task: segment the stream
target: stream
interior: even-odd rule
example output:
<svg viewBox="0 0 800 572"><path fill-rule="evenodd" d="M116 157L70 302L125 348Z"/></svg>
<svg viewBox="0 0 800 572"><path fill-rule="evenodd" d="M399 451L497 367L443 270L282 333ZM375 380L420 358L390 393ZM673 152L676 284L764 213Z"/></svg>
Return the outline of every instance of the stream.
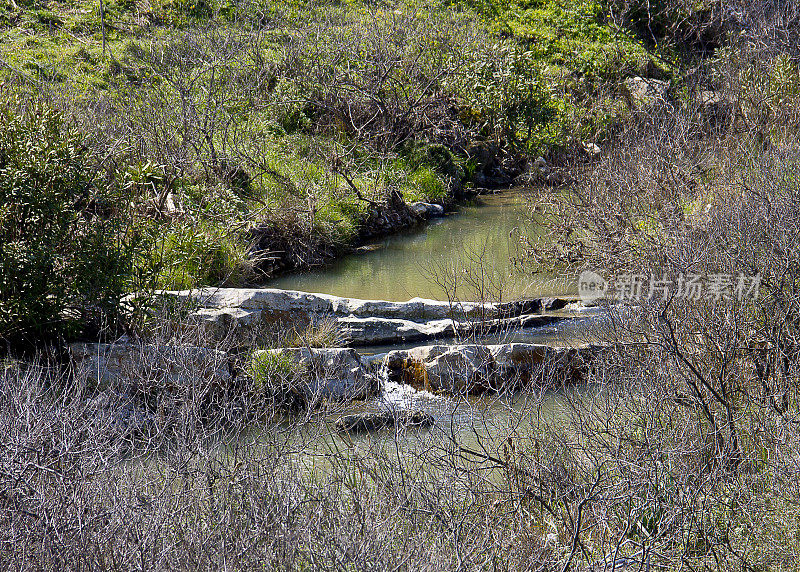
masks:
<svg viewBox="0 0 800 572"><path fill-rule="evenodd" d="M324 267L286 275L267 282L266 287L328 294L361 299L404 301L417 297L441 300L497 301L542 297L576 298L575 286L557 282L546 276L526 274L519 260L520 236L535 236L540 231L535 222L526 190L510 190L480 197L476 204L412 230L369 245ZM431 414L436 421L433 427L422 432L430 436L454 432L471 442L479 433L486 436L497 433L499 428L511 422L530 400L525 394L509 398L463 397L459 398L439 396L385 381L383 395L371 402L351 404L331 418L343 413L362 413L390 408L413 409ZM486 343L526 342L553 345L571 345L581 341L581 320L568 320L550 326L487 336L476 341ZM569 399L560 391L549 396L539 396L536 407L540 414L551 415ZM329 445L340 441L351 446L375 439L392 438L394 430L372 436L362 435L342 437L329 431ZM358 350L364 354L379 354L395 349L417 345L375 346Z"/></svg>
<svg viewBox="0 0 800 572"><path fill-rule="evenodd" d="M266 287L328 294L352 298L397 301L406 301L416 297L442 300L480 301L495 302L524 298L553 297L576 298L576 284L565 284L545 275L526 273L520 261L520 236L537 236L541 231L533 218L529 190L511 189L481 196L476 202L442 218L430 220L427 224L369 245L324 267L288 274L269 281ZM476 341L489 344L519 342L555 345L572 345L580 342L581 320L569 320L550 326L483 336ZM388 346L372 346L359 351L364 354L377 354L424 344L411 343Z"/></svg>
<svg viewBox="0 0 800 572"><path fill-rule="evenodd" d="M396 301L404 301L417 297L441 300L455 299L475 301L492 301L549 296L574 296L575 292L544 277L526 274L518 263L520 236L535 236L539 230L532 217L531 205L525 190L510 190L480 197L475 205L464 207L457 213L429 221L426 225L366 246L328 266L283 276L267 282L266 287L330 294L344 297Z"/></svg>

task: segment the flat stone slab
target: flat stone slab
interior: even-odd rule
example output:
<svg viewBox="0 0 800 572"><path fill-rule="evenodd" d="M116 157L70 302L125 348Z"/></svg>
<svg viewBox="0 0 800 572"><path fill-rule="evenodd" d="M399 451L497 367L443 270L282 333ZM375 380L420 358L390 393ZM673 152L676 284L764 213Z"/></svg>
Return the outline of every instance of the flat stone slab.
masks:
<svg viewBox="0 0 800 572"><path fill-rule="evenodd" d="M426 322L415 322L410 320L378 317L346 317L337 319L343 335L347 341L353 345L361 346L425 340L440 337L452 337L455 332L457 322L450 319L434 320Z"/></svg>
<svg viewBox="0 0 800 572"><path fill-rule="evenodd" d="M234 366L236 359L226 352L197 346L145 344L123 342L119 343L73 343L68 349L75 368L83 371L98 389L115 388L123 391L130 387L158 388L168 391L203 379L224 388L255 382L253 378ZM338 401L366 400L377 395L381 389L377 375L362 361L360 354L350 348L282 348L251 352L249 365L259 362L263 366L261 382L267 383L276 395L281 392L287 393L284 397L299 397L304 404L310 404L321 398ZM295 364L288 369L286 363Z"/></svg>
<svg viewBox="0 0 800 572"><path fill-rule="evenodd" d="M233 379L230 356L224 351L189 345L162 345L122 342L118 343L72 343L68 348L73 364L87 373L89 378L101 389L114 384L134 385L140 382L157 382L164 387L185 385L187 379L207 378L222 384L227 384Z"/></svg>
<svg viewBox="0 0 800 572"><path fill-rule="evenodd" d="M163 291L158 294L182 305L189 311L189 318L216 338L222 338L233 330L245 331L265 326L302 328L322 320L335 320L346 342L355 345L375 345L453 337L457 334L487 333L505 328L527 328L545 325L565 317L542 314L578 304L560 299L535 299L502 303L448 302L418 298L403 302L358 299L288 290L270 289L201 288L196 290L174 291Z"/></svg>
<svg viewBox="0 0 800 572"><path fill-rule="evenodd" d="M156 294L174 298L187 304L206 309L220 309L261 310L266 318L280 319L289 317L328 316L380 317L422 321L450 318L462 319L489 317L495 317L504 312L512 312L517 303L500 304L467 302L449 302L418 298L403 302L347 298L330 295L289 290L262 288L216 288L207 287L193 290L173 291L161 291ZM542 306L542 300L528 301L524 309Z"/></svg>

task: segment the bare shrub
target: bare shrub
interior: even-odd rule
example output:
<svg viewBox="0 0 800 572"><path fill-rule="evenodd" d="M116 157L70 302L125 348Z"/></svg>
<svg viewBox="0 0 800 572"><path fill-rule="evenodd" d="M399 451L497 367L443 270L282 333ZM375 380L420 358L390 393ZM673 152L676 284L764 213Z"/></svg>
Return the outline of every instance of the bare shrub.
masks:
<svg viewBox="0 0 800 572"><path fill-rule="evenodd" d="M559 444L569 491L574 491L568 529L573 531L573 560L593 561L588 545L601 548L600 569L613 567L618 557L639 567L703 564L721 569L781 568L796 557L793 528L785 519L797 493L785 484L793 479L794 437L798 385L797 338L798 285L797 232L800 159L793 137L799 110L791 82L774 82L775 74L796 74L790 55L773 42L768 49L746 41L718 55L717 75L703 77L697 85L722 89L732 110L728 121L711 129L704 119L708 109L699 102L636 116L575 190L547 197L552 243L530 242L531 261L537 265L567 264L574 272L593 268L613 280L632 275L643 278L644 290L608 304L608 318L597 325L596 334L615 347L592 370L605 384L590 406L568 410L565 424L553 430L549 443ZM694 297L677 288L691 275L701 276L703 295ZM757 298L737 289L741 277L759 277L760 289ZM671 289L648 292L647 286L664 278ZM731 277L715 295L712 282L720 276ZM757 67L766 71L756 83L749 73ZM793 33L789 27L773 30L776 36ZM551 484L551 495L562 490Z"/></svg>
<svg viewBox="0 0 800 572"><path fill-rule="evenodd" d="M196 417L196 400L175 400L169 390L153 395L159 402L146 411L166 410L168 416L152 415L149 432L130 436L119 416L132 399L112 390L96 394L80 371L71 376L43 362L5 366L0 384L3 394L0 422L2 439L0 512L4 561L14 568L73 568L84 567L165 569L179 567L269 567L335 569L351 567L378 568L453 569L502 563L502 567L531 569L543 566L548 551L537 534L524 528L501 503L504 494L501 480L487 479L462 460L462 451L447 444L446 424L430 433L403 428L354 441L333 431L323 420L337 410L332 408L288 418L277 410L254 427L245 415L222 426ZM206 383L187 366L182 381L195 393ZM142 360L141 379L154 379Z"/></svg>
<svg viewBox="0 0 800 572"><path fill-rule="evenodd" d="M358 22L336 10L312 24L312 28L289 44L285 57L286 73L305 95L319 126L347 133L351 137L366 139L380 149L389 149L410 138L425 139L464 146L464 134L444 84L464 70L466 63L463 57L465 47L475 45L480 35L477 28L448 12L434 11L423 16L412 10L388 10L373 8Z"/></svg>

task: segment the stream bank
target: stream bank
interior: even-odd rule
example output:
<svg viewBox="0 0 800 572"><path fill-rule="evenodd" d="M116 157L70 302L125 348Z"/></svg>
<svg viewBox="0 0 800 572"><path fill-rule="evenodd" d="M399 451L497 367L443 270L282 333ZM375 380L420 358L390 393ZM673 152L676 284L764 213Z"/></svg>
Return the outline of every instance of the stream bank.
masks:
<svg viewBox="0 0 800 572"><path fill-rule="evenodd" d="M430 220L424 225L368 243L356 252L343 256L327 265L283 275L265 282L264 287L322 293L353 298L402 301L417 297L442 300L512 300L517 298L574 297L577 292L573 285L555 281L551 276L525 273L520 246L520 236L538 236L542 232L534 219L530 203L531 189L510 189L480 196L471 204L462 206L458 212Z"/></svg>

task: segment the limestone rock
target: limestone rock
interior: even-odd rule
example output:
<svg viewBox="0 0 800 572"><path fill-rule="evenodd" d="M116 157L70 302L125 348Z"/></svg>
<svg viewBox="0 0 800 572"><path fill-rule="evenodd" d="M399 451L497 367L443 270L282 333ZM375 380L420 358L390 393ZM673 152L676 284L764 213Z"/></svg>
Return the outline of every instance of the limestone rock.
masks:
<svg viewBox="0 0 800 572"><path fill-rule="evenodd" d="M216 339L221 339L232 331L243 338L263 327L287 327L302 328L322 320L332 320L348 342L355 345L372 345L451 337L455 334L485 333L505 328L540 326L564 317L542 315L563 308L568 302L557 299L523 300L499 304L466 302L453 303L417 298L404 302L356 299L288 290L268 289L201 288L196 290L159 292L161 296L172 299L176 305L188 308L189 321Z"/></svg>
<svg viewBox="0 0 800 572"><path fill-rule="evenodd" d="M637 76L624 79L624 84L633 105L634 109L641 110L652 106L659 103L666 103L669 98L670 81L643 78Z"/></svg>
<svg viewBox="0 0 800 572"><path fill-rule="evenodd" d="M583 376L586 361L593 351L588 348L557 348L536 344L513 343L488 346L495 361L498 374L505 384L512 387L525 386L532 382L566 384L580 381Z"/></svg>
<svg viewBox="0 0 800 572"><path fill-rule="evenodd" d="M409 209L417 216L425 220L438 217L444 216L445 212L443 207L441 205L424 202L414 202L409 204Z"/></svg>
<svg viewBox="0 0 800 572"><path fill-rule="evenodd" d="M572 383L582 379L587 362L593 352L593 348L557 348L534 344L513 343L494 345L436 345L389 352L384 362L385 374L388 380L430 391L438 391L453 394L478 393L488 390L514 389L534 383Z"/></svg>
<svg viewBox="0 0 800 572"><path fill-rule="evenodd" d="M300 368L299 388L309 403L319 397L335 401L365 400L375 396L380 388L377 376L370 372L355 350L348 348L283 348L254 352L256 360L260 354L267 353L277 357L288 357L296 362Z"/></svg>
<svg viewBox="0 0 800 572"><path fill-rule="evenodd" d="M370 355L362 355L361 357L362 361L371 373L378 374L388 354L388 352L379 353Z"/></svg>
<svg viewBox="0 0 800 572"><path fill-rule="evenodd" d="M696 102L701 118L707 122L709 126L716 127L720 127L727 123L732 117L735 107L734 101L719 92L713 91L701 91L696 98Z"/></svg>
<svg viewBox="0 0 800 572"><path fill-rule="evenodd" d="M487 346L473 345L463 346L434 345L390 352L386 360L388 378L392 381L398 381L419 389L431 391L440 391L452 394L474 393L491 387L499 381L493 359Z"/></svg>
<svg viewBox="0 0 800 572"><path fill-rule="evenodd" d="M225 384L232 381L231 366L228 354L222 351L189 345L160 345L123 342L125 343L73 343L68 348L72 360L76 367L84 370L92 381L101 389L114 384L129 385L156 382L163 387L183 385L188 377L210 379L219 384Z"/></svg>
<svg viewBox="0 0 800 572"><path fill-rule="evenodd" d="M352 345L373 345L422 340L431 338L452 336L454 332L454 321L448 319L425 322L421 323L408 320L374 317L361 318L355 317L347 317L337 320L343 335Z"/></svg>
<svg viewBox="0 0 800 572"><path fill-rule="evenodd" d="M492 312L496 305L467 302L455 303L418 298L414 298L406 302L394 302L378 300L366 300L288 290L265 288L218 288L206 287L193 290L158 292L160 296L173 298L186 306L207 309L221 309L262 310L262 318L269 321L292 320L303 320L307 323L312 317L329 316L345 316L368 317L375 316L413 320L434 320L455 316L469 318Z"/></svg>

